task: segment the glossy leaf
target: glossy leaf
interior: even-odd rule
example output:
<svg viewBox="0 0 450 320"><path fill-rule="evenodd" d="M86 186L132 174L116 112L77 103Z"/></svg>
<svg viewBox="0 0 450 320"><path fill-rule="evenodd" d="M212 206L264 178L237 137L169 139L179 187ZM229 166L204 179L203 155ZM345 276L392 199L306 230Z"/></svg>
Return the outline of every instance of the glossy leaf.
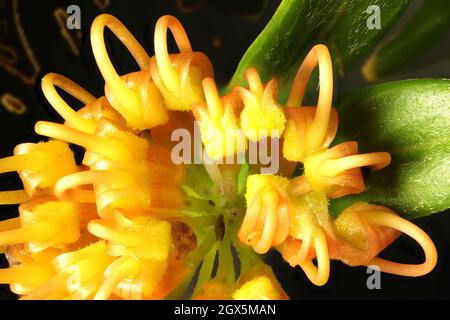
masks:
<svg viewBox="0 0 450 320"><path fill-rule="evenodd" d="M322 43L329 47L337 71L342 74L347 66L363 56L392 25L406 8L407 0L347 0L339 1L317 0L284 0L266 27L249 48L242 59L227 89L244 82L244 72L251 67L256 67L265 81L273 77L279 78L280 95L285 97L301 61L307 53L315 44ZM380 7L381 29L369 29L366 22L374 13L367 9L371 6L376 6Z"/></svg>
<svg viewBox="0 0 450 320"><path fill-rule="evenodd" d="M403 28L403 29L384 42L380 44L373 54L367 61L363 69L364 76L371 81L377 80L388 77L398 71L412 63L425 52L430 49L435 42L450 29L450 11L448 8L448 0L426 0L423 4Z"/></svg>
<svg viewBox="0 0 450 320"><path fill-rule="evenodd" d="M450 207L450 80L420 79L422 80L409 80L386 83L362 89L348 95L339 101L337 106L340 118L340 125L335 143L353 140L358 141L360 152L389 151L392 157L392 164L384 169L368 174L366 181L367 188L364 193L344 197L331 202L332 213L336 216L347 206L360 200L387 206L410 218L423 216L442 211Z"/></svg>

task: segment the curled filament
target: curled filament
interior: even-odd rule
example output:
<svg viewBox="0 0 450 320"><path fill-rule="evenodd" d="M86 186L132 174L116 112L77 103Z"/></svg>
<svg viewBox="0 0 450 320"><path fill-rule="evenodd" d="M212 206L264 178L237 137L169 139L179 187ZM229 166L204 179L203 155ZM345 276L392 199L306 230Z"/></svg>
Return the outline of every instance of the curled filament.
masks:
<svg viewBox="0 0 450 320"><path fill-rule="evenodd" d="M381 271L388 273L404 276L410 276L415 277L424 275L432 271L437 262L437 253L435 245L428 235L418 227L409 221L401 217L391 210L385 207L372 205L365 203L357 203L344 210L334 222L334 228L338 237L346 242L343 244L339 242L332 244L332 249L330 253L334 259L339 259L350 265L374 265L379 267ZM414 239L421 247L425 256L424 262L417 264L405 264L390 261L377 257L380 252L397 238L402 233Z"/></svg>
<svg viewBox="0 0 450 320"><path fill-rule="evenodd" d="M201 83L204 78L209 77L213 77L212 65L207 56L200 52L193 52L190 42L184 29L180 22L173 16L166 15L158 19L155 27L154 42L155 55L151 58L150 68L152 79L162 94L167 108L171 110L191 110L192 104L202 103L204 99ZM176 54L169 54L167 46L167 32L168 28L172 33L180 53Z"/></svg>
<svg viewBox="0 0 450 320"><path fill-rule="evenodd" d="M290 238L280 246L279 250L286 261L293 267L300 266L310 281L317 286L322 286L328 282L330 270L330 259L327 244L327 239L322 229L316 228L309 238L301 240ZM317 259L317 266L313 263L313 259Z"/></svg>
<svg viewBox="0 0 450 320"><path fill-rule="evenodd" d="M150 298L155 291L162 280L167 267L167 261L142 260L132 256L122 256L117 258L114 262L109 265L104 274L104 280L93 299L96 300L103 300L107 299L113 294L123 299L132 300Z"/></svg>
<svg viewBox="0 0 450 320"><path fill-rule="evenodd" d="M305 58L298 71L294 80L288 100L287 104L286 113L288 120L284 136L283 154L289 160L303 162L304 158L310 153L329 146L336 133L338 124L338 118L336 110L332 106L333 84L333 74L331 58L327 47L323 45L316 45L310 51ZM302 102L310 76L317 64L319 67L319 84L320 86L317 107L302 107Z"/></svg>
<svg viewBox="0 0 450 320"><path fill-rule="evenodd" d="M139 130L151 128L157 125L167 122L167 114L162 101L162 97L151 80L149 72L150 64L150 58L142 47L122 23L113 16L106 14L102 14L95 19L91 28L91 43L95 59L106 84L105 87L105 94L111 104L126 120L129 126L135 129ZM128 75L121 78L117 73L109 58L106 48L104 38L104 28L107 27L112 31L131 53L141 69L137 74Z"/></svg>
<svg viewBox="0 0 450 320"><path fill-rule="evenodd" d="M55 73L49 73L42 79L41 86L43 93L52 106L61 116L65 120L67 125L82 132L90 133L94 133L97 127L97 123L102 117L118 123L124 123L122 118L111 106L105 97L97 99L84 89L74 82L66 77ZM70 94L85 105L77 112L71 108L63 98L56 92L56 86Z"/></svg>
<svg viewBox="0 0 450 320"><path fill-rule="evenodd" d="M330 270L330 261L328 243L328 235L332 234L332 227L327 208L328 204L327 200L324 194L319 192L311 192L300 197L295 197L291 198L290 222L289 237L277 248L280 252L285 260L293 267L300 266L310 281L317 286L322 286L328 281ZM317 260L317 266L313 263L313 259Z"/></svg>
<svg viewBox="0 0 450 320"><path fill-rule="evenodd" d="M265 254L271 247L278 245L285 241L289 233L290 222L289 221L289 205L285 191L287 185L285 179L280 177L272 176L253 175L248 178L247 186L248 190L253 189L246 196L248 206L245 216L238 234L240 241L248 245L252 246L256 253Z"/></svg>

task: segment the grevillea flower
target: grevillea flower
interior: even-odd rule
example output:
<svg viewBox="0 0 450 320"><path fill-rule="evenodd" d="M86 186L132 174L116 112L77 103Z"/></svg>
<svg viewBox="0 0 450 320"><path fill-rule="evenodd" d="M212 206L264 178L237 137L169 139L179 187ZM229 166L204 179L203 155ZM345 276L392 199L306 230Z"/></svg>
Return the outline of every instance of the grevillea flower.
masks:
<svg viewBox="0 0 450 320"><path fill-rule="evenodd" d="M154 56L150 57L122 23L112 16L104 14L94 20L91 31L91 43L95 59L105 82L104 96L97 98L64 76L52 73L42 79L42 91L50 104L64 120L64 125L40 120L35 126L36 133L50 138L49 142L18 144L12 156L0 160L0 173L17 171L25 189L0 192L0 204L19 204L19 217L0 222L0 243L11 266L0 271L0 283L5 283L24 299L157 299L186 297L187 288L198 270L198 276L191 297L195 299L288 299L271 268L262 262L262 256L274 247L292 267L299 266L316 286L326 284L330 273L330 259L338 259L351 266L377 264L382 271L407 276L418 276L431 272L438 258L433 243L423 231L387 208L366 203L357 203L345 209L339 217L333 219L328 211L328 200L365 191L365 185L361 167L381 170L390 163L390 154L380 151L359 155L357 142L353 141L332 145L338 126L338 112L332 107L333 79L331 58L326 45L315 45L299 67L286 105L278 99L276 78L264 83L255 67L246 71L247 87L235 86L225 97L220 95L215 83L211 63L204 53L194 51L180 22L172 16L162 16L156 24L154 38ZM387 261L376 256L403 232L415 239L425 251L425 262L413 266ZM173 160L173 153L179 146L172 137L177 128L195 136L195 119L199 122L200 145L214 161L206 163L181 163ZM105 26L111 30L135 58L141 70L118 76L107 53L104 37ZM282 158L278 173L259 174L262 163L252 163L251 146L268 140L283 143L280 150L271 144L269 152ZM311 73L318 65L320 89L317 106L303 106L302 101ZM60 88L85 105L76 112L55 89ZM77 165L69 143L84 148L83 160ZM173 34L179 53L169 53L167 43L167 29ZM182 150L191 156L198 153L195 141ZM303 175L292 177L292 167L299 163L303 165ZM246 160L243 164L223 161L237 156Z"/></svg>

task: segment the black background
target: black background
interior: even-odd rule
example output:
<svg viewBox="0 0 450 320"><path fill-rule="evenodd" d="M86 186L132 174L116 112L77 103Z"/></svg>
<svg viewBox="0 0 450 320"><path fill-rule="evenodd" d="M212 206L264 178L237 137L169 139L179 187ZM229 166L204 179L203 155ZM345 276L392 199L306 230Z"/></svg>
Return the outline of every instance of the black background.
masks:
<svg viewBox="0 0 450 320"><path fill-rule="evenodd" d="M8 93L20 98L27 107L25 114L18 115L0 106L0 158L10 155L14 146L25 141L38 141L39 137L32 132L37 119L60 119L44 100L39 87L42 76L50 71L64 74L97 96L103 95L103 84L92 56L89 41L89 28L94 17L102 12L112 13L126 25L148 52L152 53L153 27L158 17L165 14L172 14L179 18L188 32L194 49L205 52L212 60L217 80L221 84L225 84L233 73L241 56L270 18L277 6L278 1L235 0L165 0L109 0L58 1L42 0L0 0L0 57L4 56L11 47L16 53L18 62L10 65L26 75L33 75L33 68L19 34L18 21L40 67L29 83L25 83L0 64L0 96ZM450 217L446 214L437 214L430 217L419 219L415 222L426 231L435 242L439 255L439 261L435 270L427 276L416 278L407 278L382 274L380 290L368 290L366 284L368 276L364 267L352 268L333 261L330 281L326 286L318 288L311 285L301 271L291 269L277 253L271 253L268 258L284 288L292 299L369 299L450 298L450 259ZM398 79L409 77L448 77L450 73L449 63L423 69L416 66L450 55L448 33L445 38L413 67L394 77ZM55 9L64 8L75 3L81 7L82 30L70 32L80 53L73 53L63 37L54 16ZM412 240L402 237L386 250L384 256L401 261L415 263L424 257ZM108 37L109 51L120 75L136 70L133 60L114 37ZM366 85L360 74L358 63L338 85L340 92ZM12 174L3 174L0 179L0 190L9 190L20 186L19 180ZM4 205L0 210L0 218L7 218L16 215L17 207ZM3 284L0 288L0 299L11 299L15 298ZM405 16L409 16L420 1L415 1ZM6 263L2 257L2 267L6 267Z"/></svg>

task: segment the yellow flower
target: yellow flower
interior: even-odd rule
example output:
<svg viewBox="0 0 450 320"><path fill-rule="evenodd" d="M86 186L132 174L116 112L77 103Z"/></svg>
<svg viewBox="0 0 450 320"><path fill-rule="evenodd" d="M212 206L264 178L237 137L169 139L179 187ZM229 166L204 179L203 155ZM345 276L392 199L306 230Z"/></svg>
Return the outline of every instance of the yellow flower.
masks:
<svg viewBox="0 0 450 320"><path fill-rule="evenodd" d="M162 280L168 265L169 254L172 244L171 227L168 222L142 216L138 216L131 221L116 211L110 219L92 220L88 226L88 231L107 242L107 252L109 256L118 257L105 271L103 283L96 294L95 299L101 299L108 298L113 292L124 299L135 299L150 296Z"/></svg>
<svg viewBox="0 0 450 320"><path fill-rule="evenodd" d="M241 97L244 107L240 115L240 125L244 133L249 140L256 142L263 138L268 137L279 138L284 130L286 120L282 108L276 103L277 93L276 80L271 80L264 88L256 68L251 68L246 71L246 75L249 88L245 89L240 87L234 88Z"/></svg>
<svg viewBox="0 0 450 320"><path fill-rule="evenodd" d="M45 294L52 296L59 295L63 297L67 296L73 299L82 300L92 298L102 283L104 273L109 264L113 261L113 257L107 255L107 248L104 241L98 241L79 250L61 254L54 258L52 262L58 273L44 290L38 290L31 292L29 296L24 298L44 298Z"/></svg>
<svg viewBox="0 0 450 320"><path fill-rule="evenodd" d="M75 242L80 236L78 211L76 205L72 202L66 201L37 200L23 204L19 208L20 218L20 227L13 229L4 231L0 233L0 245L7 245L27 243L27 248L32 252L36 252L41 251L50 247L58 247Z"/></svg>
<svg viewBox="0 0 450 320"><path fill-rule="evenodd" d="M115 256L130 255L141 259L163 261L167 260L172 243L171 230L171 225L166 221L158 220L150 217L140 216L130 220L115 210L110 219L92 220L88 225L88 230L97 237L108 241L108 251L110 255Z"/></svg>
<svg viewBox="0 0 450 320"><path fill-rule="evenodd" d="M350 265L376 265L384 272L406 276L422 276L432 271L437 262L437 251L432 241L426 233L409 221L402 218L390 209L385 207L359 202L345 209L335 221L333 222L335 233L339 240L333 242L330 254L336 259L341 260ZM415 240L421 247L425 254L425 262L418 264L406 264L389 261L376 256L398 237L402 232Z"/></svg>
<svg viewBox="0 0 450 320"><path fill-rule="evenodd" d="M201 288L199 288L197 294L192 297L193 300L227 300L231 297L230 293L232 289L231 289L230 285L220 280L220 279L215 278L208 281L203 284Z"/></svg>
<svg viewBox="0 0 450 320"><path fill-rule="evenodd" d="M87 91L71 80L64 76L54 73L49 73L43 77L41 84L43 94L51 105L61 116L65 120L65 124L72 128L88 133L95 133L98 121L102 118L104 118L117 123L124 124L124 120L111 106L105 97L97 99ZM56 90L55 85L76 98L85 105L78 112L74 111L60 95Z"/></svg>
<svg viewBox="0 0 450 320"><path fill-rule="evenodd" d="M263 263L260 263L239 277L237 284L237 289L232 293L232 298L236 300L287 300L288 297L277 280L270 266Z"/></svg>
<svg viewBox="0 0 450 320"><path fill-rule="evenodd" d="M350 194L355 194L365 191L365 185L360 167L368 166L373 170L379 170L389 165L391 158L388 152L377 152L362 154L358 154L357 143L353 141L340 144L328 149L323 150L309 155L304 159L304 176L295 178L291 181L292 193L299 194L312 190L324 192L330 199L341 197Z"/></svg>
<svg viewBox="0 0 450 320"><path fill-rule="evenodd" d="M60 251L53 249L48 249L43 251L31 253L26 251L26 249L20 246L10 246L6 252L6 255L10 264L10 268L0 269L0 283L5 284L10 284L11 291L17 294L22 295L30 293L35 289L46 283L55 275L55 271L52 265L52 260Z"/></svg>
<svg viewBox="0 0 450 320"><path fill-rule="evenodd" d="M333 72L330 54L326 46L320 44L314 46L309 52L302 63L296 74L287 103L286 111L288 122L284 134L283 153L287 160L302 162L308 154L329 146L335 136L338 124L338 116L336 110L332 107L333 85ZM310 76L317 64L319 67L319 81L320 89L317 107L303 107L302 102Z"/></svg>
<svg viewBox="0 0 450 320"><path fill-rule="evenodd" d="M328 212L328 200L365 190L361 167L380 169L390 164L390 155L385 152L358 154L357 143L352 141L330 147L338 126L338 113L332 106L333 78L330 54L324 45L313 46L298 70L286 106L279 106L275 79L263 84L256 69L249 69L246 73L248 88L236 87L222 99L214 82L211 63L203 53L193 51L184 29L176 18L167 15L158 20L155 30L155 56L151 58L121 22L106 13L96 18L92 26L91 39L94 56L105 82L105 96L97 98L64 76L50 73L42 79L42 91L52 106L65 120L64 124L39 121L35 126L36 133L55 139L50 142L18 145L13 156L0 160L0 173L18 171L25 190L0 192L0 204L19 204L19 217L0 222L0 249L5 251L11 267L0 270L0 283L6 283L24 299L160 299L179 295L202 262L193 299L287 299L286 295L270 267L262 263L260 256L274 247L292 267L300 266L312 283L323 286L329 278L330 259L338 259L350 265L379 265L382 271L401 275L418 276L431 272L437 261L436 247L425 233L387 208L359 202L347 208L334 220ZM182 128L194 131L194 117L200 121L201 139L210 157L217 160L245 153L249 142L257 142L264 138L283 141L284 161L303 162L304 175L290 179L280 175L290 171L285 163L279 176L255 174L261 164L248 163L243 166L233 164L177 165L171 160L174 143L171 139L173 129ZM425 262L414 265L386 261L376 256L401 233L405 233L415 239L425 251ZM139 71L119 76L109 59L104 40L104 27L109 28L129 50L140 67ZM318 64L320 90L317 106L302 106L303 96L312 71ZM77 99L85 106L75 112L58 93L56 86ZM83 159L78 167L67 142L85 148ZM167 29L173 33L179 53L169 54L167 44ZM237 282L233 246L240 260L241 271ZM280 153L271 146L271 155ZM219 265L214 273L217 252Z"/></svg>
<svg viewBox="0 0 450 320"><path fill-rule="evenodd" d="M205 78L202 83L206 98L205 105L193 105L193 111L195 116L199 123L202 141L209 156L213 159L217 160L232 156L237 153L241 153L245 151L247 144L245 137L239 128L236 113L237 112L234 97L230 95L224 98L220 98L215 84L213 78Z"/></svg>
<svg viewBox="0 0 450 320"><path fill-rule="evenodd" d="M66 143L58 141L51 141L43 143L24 143L17 146L14 151L14 155L6 158L0 159L0 173L17 171L19 174L24 184L25 190L29 196L33 195L37 189L47 189L53 185L58 179L77 170L73 154Z"/></svg>
<svg viewBox="0 0 450 320"><path fill-rule="evenodd" d="M166 15L159 19L155 27L154 40L155 56L151 58L150 65L150 69L153 81L163 95L166 107L171 110L191 110L192 105L204 102L204 96L201 83L204 78L213 77L212 65L207 56L200 52L193 52L190 42L182 25L175 17ZM172 32L180 53L169 55L167 45L167 32L168 28Z"/></svg>
<svg viewBox="0 0 450 320"><path fill-rule="evenodd" d="M163 103L163 99L150 77L150 58L142 47L133 36L119 20L112 16L107 14L101 14L94 21L91 28L91 39L94 56L101 73L105 81L105 94L113 108L123 116L130 127L139 130L147 129L164 123L168 121L167 112ZM127 48L132 54L142 71L122 77L118 75L108 56L104 39L104 30L105 26L109 28Z"/></svg>
<svg viewBox="0 0 450 320"><path fill-rule="evenodd" d="M247 211L238 234L240 241L253 247L256 252L262 254L267 252L272 246L276 246L280 244L287 238L289 231L289 204L287 191L289 183L288 179L282 177L270 175L252 175L247 178L247 191L246 195Z"/></svg>

